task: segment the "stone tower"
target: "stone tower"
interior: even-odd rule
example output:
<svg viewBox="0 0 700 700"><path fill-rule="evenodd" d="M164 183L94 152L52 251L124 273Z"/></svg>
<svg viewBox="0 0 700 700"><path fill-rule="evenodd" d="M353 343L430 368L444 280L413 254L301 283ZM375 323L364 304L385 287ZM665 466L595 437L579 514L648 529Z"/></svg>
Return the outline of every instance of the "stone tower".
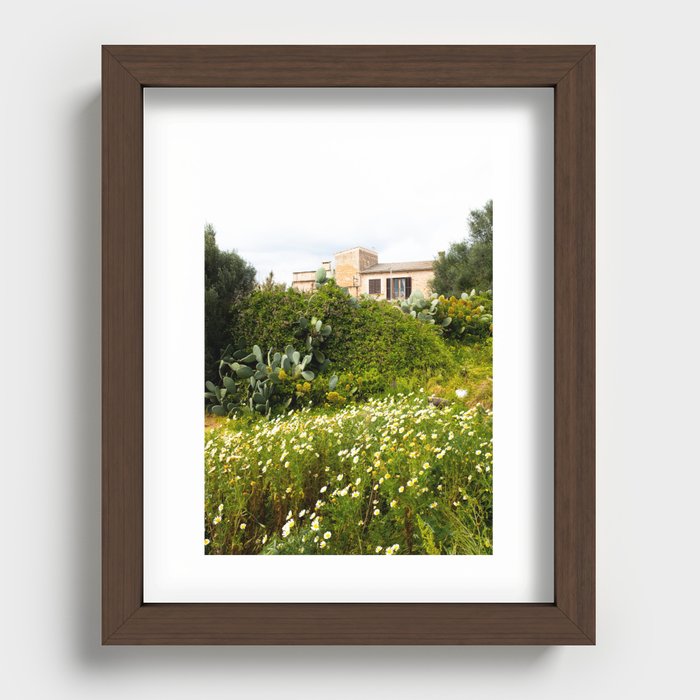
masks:
<svg viewBox="0 0 700 700"><path fill-rule="evenodd" d="M363 247L356 247L336 253L334 257L335 267L335 272L334 276L336 281L339 286L347 288L351 295L358 297L360 294L360 272L378 263L378 256L376 252Z"/></svg>

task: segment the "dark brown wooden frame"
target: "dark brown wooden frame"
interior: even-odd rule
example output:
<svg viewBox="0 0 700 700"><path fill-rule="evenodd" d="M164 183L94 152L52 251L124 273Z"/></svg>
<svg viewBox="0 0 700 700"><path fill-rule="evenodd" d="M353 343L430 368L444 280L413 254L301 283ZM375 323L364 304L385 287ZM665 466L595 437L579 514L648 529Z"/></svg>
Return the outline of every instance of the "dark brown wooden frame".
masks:
<svg viewBox="0 0 700 700"><path fill-rule="evenodd" d="M103 391L102 399L103 479L102 553L103 561L103 644L594 644L595 637L595 50L593 46L105 46L102 53L103 153L102 219L103 235ZM555 281L554 285L555 359L554 491L555 603L546 604L144 604L142 596L143 562L143 354L143 87L553 87L555 98Z"/></svg>

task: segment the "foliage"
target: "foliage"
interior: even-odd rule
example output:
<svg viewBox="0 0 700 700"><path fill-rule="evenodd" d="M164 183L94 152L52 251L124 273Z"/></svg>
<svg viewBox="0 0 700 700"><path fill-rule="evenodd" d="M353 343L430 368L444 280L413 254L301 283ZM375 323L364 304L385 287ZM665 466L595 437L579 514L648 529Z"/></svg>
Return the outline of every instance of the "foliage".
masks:
<svg viewBox="0 0 700 700"><path fill-rule="evenodd" d="M286 346L283 353L270 348L264 357L260 346L256 344L248 354L245 350L234 351L231 355L225 352L219 364L219 373L224 386L218 386L210 381L206 382L207 391L204 396L210 403L209 410L216 416L230 416L245 409L269 416L274 406L282 405L285 410L296 400L302 401L308 397L311 387L310 383L327 367L328 361L321 349L322 344L332 331L331 326L314 317L310 320L303 316L297 323L297 336L305 338L303 354L291 345ZM329 384L329 392L334 389L339 378L331 377Z"/></svg>
<svg viewBox="0 0 700 700"><path fill-rule="evenodd" d="M459 297L451 296L447 298L442 295L438 296L435 311L435 321L442 327L444 335L464 342L471 342L491 336L493 332L493 306L492 295L491 291L478 293L473 289L470 294L462 293Z"/></svg>
<svg viewBox="0 0 700 700"><path fill-rule="evenodd" d="M260 290L269 291L277 290L284 291L287 287L286 283L276 282L274 276L274 272L271 270L266 277L263 282L258 284L256 288Z"/></svg>
<svg viewBox="0 0 700 700"><path fill-rule="evenodd" d="M471 344L463 344L457 341L448 341L452 352L459 367L458 371L450 374L433 374L425 384L425 390L434 396L449 400L453 400L458 391L465 396L461 399L466 405L474 405L479 403L487 407L491 408L493 404L493 351L492 338L488 338L483 341Z"/></svg>
<svg viewBox="0 0 700 700"><path fill-rule="evenodd" d="M326 269L323 266L317 269L315 276L315 282L317 287L319 287L326 283L328 280Z"/></svg>
<svg viewBox="0 0 700 700"><path fill-rule="evenodd" d="M468 223L472 243L477 244L485 243L491 246L493 241L493 200L488 200L483 208L477 209L471 211L468 219Z"/></svg>
<svg viewBox="0 0 700 700"><path fill-rule="evenodd" d="M447 296L458 296L463 289L491 289L493 285L493 269L492 258L493 236L492 226L493 222L493 203L490 199L483 208L472 210L468 219L469 237L451 245L447 253L441 253L434 262L432 288L434 292Z"/></svg>
<svg viewBox="0 0 700 700"><path fill-rule="evenodd" d="M405 313L420 321L433 325L437 325L443 335L465 342L470 342L490 336L493 330L493 314L492 295L490 291L477 294L473 289L470 294L462 293L458 298L452 295L449 299L442 295L433 294L427 298L417 289L407 300L395 302L397 306Z"/></svg>
<svg viewBox="0 0 700 700"><path fill-rule="evenodd" d="M204 262L205 284L205 376L212 380L216 375L216 365L227 342L227 337L232 318L231 306L249 294L253 290L256 272L254 268L240 257L235 251L221 251L216 242L216 234L212 224L207 224L204 231L205 257Z"/></svg>
<svg viewBox="0 0 700 700"><path fill-rule="evenodd" d="M242 300L236 305L235 314L228 337L229 343L235 348L250 348L254 343L266 348L280 350L297 340L298 320L307 313L308 296L292 288L257 289L248 297Z"/></svg>
<svg viewBox="0 0 700 700"><path fill-rule="evenodd" d="M419 373L423 374L456 366L448 349L442 341L437 330L402 313L392 304L368 298L357 301L330 278L312 294L290 290L256 291L240 305L235 324L236 334L235 339L238 347L250 347L253 343L278 350L295 343L298 318L312 315L332 321L333 333L325 342L323 351L330 363L329 368L338 373L351 373L360 377L375 369L388 379L384 384Z"/></svg>
<svg viewBox="0 0 700 700"><path fill-rule="evenodd" d="M427 300L420 290L414 290L406 300L398 300L396 303L402 311L421 321L431 324L435 324L435 316L437 308L437 294L431 295ZM444 324L449 326L449 320Z"/></svg>
<svg viewBox="0 0 700 700"><path fill-rule="evenodd" d="M205 446L205 541L207 554L490 554L492 550L492 412L479 406L469 408L457 401L438 409L421 393L385 397L339 408L308 408L267 421L248 418L228 419L208 433Z"/></svg>

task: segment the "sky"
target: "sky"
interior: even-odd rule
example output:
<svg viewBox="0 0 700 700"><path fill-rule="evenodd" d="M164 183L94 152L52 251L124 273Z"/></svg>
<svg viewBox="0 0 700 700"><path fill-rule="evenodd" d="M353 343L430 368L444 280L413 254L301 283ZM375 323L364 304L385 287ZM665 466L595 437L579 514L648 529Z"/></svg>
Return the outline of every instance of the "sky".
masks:
<svg viewBox="0 0 700 700"><path fill-rule="evenodd" d="M493 194L488 108L464 90L423 91L419 99L414 91L312 90L212 91L191 102L163 127L174 130L169 139L182 145L177 166L192 180L185 188L202 222L214 225L220 249L234 249L255 267L260 281L272 270L277 281L291 283L292 271L316 269L338 251L360 245L377 251L380 262L428 260L468 234L467 219L470 210L482 206Z"/></svg>

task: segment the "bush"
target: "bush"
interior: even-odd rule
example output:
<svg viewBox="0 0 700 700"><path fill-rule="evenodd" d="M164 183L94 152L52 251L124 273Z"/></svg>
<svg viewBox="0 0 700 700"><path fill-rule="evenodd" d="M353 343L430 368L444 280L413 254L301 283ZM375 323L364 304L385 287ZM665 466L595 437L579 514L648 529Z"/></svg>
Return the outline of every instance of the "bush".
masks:
<svg viewBox="0 0 700 700"><path fill-rule="evenodd" d="M285 410L294 403L297 407L308 402L311 392L311 382L328 367L329 362L322 350L322 345L332 332L331 326L313 316L310 320L302 315L297 324L296 336L301 343L299 351L291 344L286 346L283 353L271 347L266 352L256 343L250 350L244 349L232 351L228 347L219 363L219 373L223 386L207 381L205 397L209 402L209 410L215 415L222 417L245 411L254 411L269 417L273 410L281 407ZM335 376L328 381L328 391L334 390L339 378Z"/></svg>
<svg viewBox="0 0 700 700"><path fill-rule="evenodd" d="M470 294L463 293L458 297L452 296L447 298L443 295L438 296L435 292L427 298L416 289L407 300L394 302L403 312L424 323L437 326L442 335L460 342L470 343L489 337L493 330L493 312L492 295L490 291L477 293L473 289Z"/></svg>
<svg viewBox="0 0 700 700"><path fill-rule="evenodd" d="M277 289L256 290L248 297L240 301L234 308L234 317L228 339L233 348L246 349L256 344L263 348L274 348L281 351L289 344L295 344L299 318L305 315L308 304L308 296L293 289Z"/></svg>
<svg viewBox="0 0 700 700"><path fill-rule="evenodd" d="M350 372L344 372L319 376L314 381L308 394L308 403L315 406L330 405L342 405L348 401L361 401L384 393L393 388L393 380L375 368L371 368L361 374ZM335 376L337 381L332 381Z"/></svg>
<svg viewBox="0 0 700 700"><path fill-rule="evenodd" d="M313 293L301 293L295 290L256 291L239 305L230 341L242 349L254 345L282 350L288 344L295 344L298 319L303 315L319 317L332 326L332 332L326 341L323 349L330 362L329 371L362 377L366 387L373 386L373 391L384 391L396 379L438 371L452 371L455 367L455 361L439 334L438 329L414 319L387 302L370 299L355 300L331 279Z"/></svg>
<svg viewBox="0 0 700 700"><path fill-rule="evenodd" d="M469 343L490 337L493 331L493 306L492 295L490 291L476 293L473 289L471 294L462 293L460 297L451 296L447 298L441 294L438 298L437 307L435 311L435 323L442 327L445 336L463 342ZM447 318L451 319L448 325L444 325Z"/></svg>

